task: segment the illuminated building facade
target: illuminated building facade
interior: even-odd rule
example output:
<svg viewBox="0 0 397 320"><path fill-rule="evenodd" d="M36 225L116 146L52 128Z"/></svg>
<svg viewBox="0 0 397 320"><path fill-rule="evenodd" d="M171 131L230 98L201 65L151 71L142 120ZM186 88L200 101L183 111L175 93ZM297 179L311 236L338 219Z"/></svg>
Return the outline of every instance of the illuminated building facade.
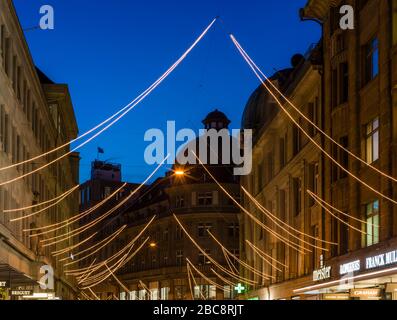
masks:
<svg viewBox="0 0 397 320"><path fill-rule="evenodd" d="M57 84L52 81L34 65L22 30L11 0L0 1L0 166L5 167L34 157L76 138L78 130L72 104L67 85ZM30 238L30 234L22 230L36 228L63 220L78 212L78 192L71 194L65 201L43 213L28 219L12 222L11 219L32 213L30 209L25 211L4 213L3 210L20 208L33 205L57 197L78 184L79 156L76 152L51 166L19 180L0 187L0 282L7 282L0 290L2 297L8 299L20 299L10 294L15 289L24 289L36 292L40 291L37 281L43 276L39 271L43 265L50 265L55 271L54 277L55 287L46 291L53 296L65 299L75 299L76 290L74 284L65 279L59 265L50 256L50 252L71 244L71 242L49 247L43 247L39 240L44 240L44 236ZM36 169L70 149L66 148L32 162L8 169L1 172L1 183ZM63 229L58 232L63 233L67 229Z"/></svg>
<svg viewBox="0 0 397 320"><path fill-rule="evenodd" d="M337 244L327 244L324 250L315 250L311 253L293 259L276 246L268 239L254 239L273 255L283 259L289 267L277 280L263 284L263 288L251 293L265 299L396 299L397 265L394 257L397 244L396 205L370 190L337 166L310 144L306 148L313 149L306 153L304 149L289 160L289 164L301 165L301 179L295 180L295 171L291 169L264 183L264 191L274 183L276 190L283 190L280 186L283 180L289 180L289 191L286 197L286 205L280 204L280 196L274 200L273 211L278 214L287 213L287 221L301 231ZM301 13L303 19L319 22L322 26L322 65L311 84L310 92L319 92L319 126L338 143L360 157L367 163L395 177L397 173L395 144L397 128L395 116L397 75L396 69L397 57L397 1L324 1L310 0ZM397 195L395 183L349 155L330 141L317 133L320 145L346 169L386 196L395 199ZM340 9L341 5L350 5L354 10L354 30L342 30L339 23L342 16ZM307 193L307 188L336 208L350 215L350 218L333 210L334 216L314 203ZM266 128L258 141L271 138L270 128L277 125L279 114L262 126ZM300 108L311 104L311 99L298 100L287 90L285 94ZM259 180L260 172L256 171L253 176L243 182L256 195L252 181ZM305 96L305 77L296 85L298 99ZM319 158L319 167L311 172L310 159ZM340 280L347 277L351 285L341 285ZM245 233L251 229L245 218ZM257 145L258 150L268 150ZM275 158L276 168L280 161ZM301 209L296 211L297 203Z"/></svg>
<svg viewBox="0 0 397 320"><path fill-rule="evenodd" d="M115 230L127 223L127 229L121 234L119 243L114 244L102 252L103 258L109 257L134 238L155 214L156 218L142 238L150 237L149 243L125 266L117 272L117 277L131 291L127 292L113 279L96 287L94 292L104 300L115 296L127 300L192 300L192 291L195 299L232 299L235 294L234 288L218 279L210 268L218 269L209 261L208 256L214 259L224 267L229 269L222 250L206 231L208 230L232 253L239 257L239 211L227 196L223 194L199 164L183 166L177 165L162 178L158 179L143 190L137 200L109 230ZM238 177L234 176L231 165L208 165L209 169L234 196L239 197L239 184ZM209 126L215 129L227 128L230 122L222 112L216 111L208 115L204 121L205 127ZM197 283L192 285L191 291L188 280L186 259L190 260L202 273L224 289L217 288L193 271ZM172 214L175 214L189 233L204 250L205 255L197 249L175 220ZM226 274L225 278L230 279Z"/></svg>

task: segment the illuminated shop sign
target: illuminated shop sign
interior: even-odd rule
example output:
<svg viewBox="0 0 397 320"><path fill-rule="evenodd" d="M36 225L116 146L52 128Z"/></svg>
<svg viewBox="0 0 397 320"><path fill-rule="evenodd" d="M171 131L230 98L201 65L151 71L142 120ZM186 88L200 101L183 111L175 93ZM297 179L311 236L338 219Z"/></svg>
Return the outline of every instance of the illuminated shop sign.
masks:
<svg viewBox="0 0 397 320"><path fill-rule="evenodd" d="M323 268L316 270L313 271L313 281L319 281L329 279L331 276L331 267L323 267Z"/></svg>
<svg viewBox="0 0 397 320"><path fill-rule="evenodd" d="M31 290L12 290L11 293L12 296L31 296L33 293L33 291Z"/></svg>
<svg viewBox="0 0 397 320"><path fill-rule="evenodd" d="M313 281L320 281L325 280L331 278L331 267L327 266L324 265L324 258L322 254L320 257L320 269L314 270L313 273Z"/></svg>
<svg viewBox="0 0 397 320"><path fill-rule="evenodd" d="M362 298L379 298L381 295L381 290L379 289L353 289L350 291L350 295L351 297Z"/></svg>
<svg viewBox="0 0 397 320"><path fill-rule="evenodd" d="M371 269L385 266L397 263L397 250L395 250L390 252L384 253L379 255L366 258L366 269Z"/></svg>
<svg viewBox="0 0 397 320"><path fill-rule="evenodd" d="M392 251L380 254L374 256L370 256L365 258L365 269L368 270L388 266L393 264L397 264L397 250ZM343 275L357 271L360 271L361 267L361 263L360 259L355 261L351 262L340 265L340 275Z"/></svg>
<svg viewBox="0 0 397 320"><path fill-rule="evenodd" d="M357 260L352 262L343 264L340 267L340 275L343 275L357 271L359 271L361 267L360 262L360 260Z"/></svg>
<svg viewBox="0 0 397 320"><path fill-rule="evenodd" d="M6 281L0 280L0 288L8 288L9 287L8 282L9 281Z"/></svg>

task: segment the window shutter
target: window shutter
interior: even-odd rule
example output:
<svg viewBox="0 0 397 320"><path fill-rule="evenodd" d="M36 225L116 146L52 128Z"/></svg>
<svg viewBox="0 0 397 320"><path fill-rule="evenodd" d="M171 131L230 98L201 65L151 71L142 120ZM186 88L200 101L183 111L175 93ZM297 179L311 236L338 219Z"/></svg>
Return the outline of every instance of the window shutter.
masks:
<svg viewBox="0 0 397 320"><path fill-rule="evenodd" d="M192 192L192 201L191 199L192 206L196 206L196 192Z"/></svg>
<svg viewBox="0 0 397 320"><path fill-rule="evenodd" d="M215 205L219 205L219 200L218 191L213 191L213 204Z"/></svg>

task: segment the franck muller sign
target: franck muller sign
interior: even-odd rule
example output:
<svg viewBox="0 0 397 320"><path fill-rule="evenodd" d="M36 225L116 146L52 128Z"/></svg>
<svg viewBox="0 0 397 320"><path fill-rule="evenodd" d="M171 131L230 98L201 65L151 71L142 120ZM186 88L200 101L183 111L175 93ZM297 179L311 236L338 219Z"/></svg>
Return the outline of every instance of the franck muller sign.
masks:
<svg viewBox="0 0 397 320"><path fill-rule="evenodd" d="M396 263L397 263L397 249L393 251L389 252L375 256L370 257L366 258L366 269L372 269L389 265Z"/></svg>

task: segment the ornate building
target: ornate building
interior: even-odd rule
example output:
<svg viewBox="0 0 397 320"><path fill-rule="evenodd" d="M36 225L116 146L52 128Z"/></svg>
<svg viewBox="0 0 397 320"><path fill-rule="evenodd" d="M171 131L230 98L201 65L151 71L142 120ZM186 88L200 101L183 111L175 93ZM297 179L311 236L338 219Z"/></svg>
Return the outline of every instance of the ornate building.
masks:
<svg viewBox="0 0 397 320"><path fill-rule="evenodd" d="M187 272L187 258L206 276L223 287L224 283L217 278L210 268L215 268L208 259L208 255L229 269L222 250L206 231L208 230L223 243L225 247L238 257L239 253L239 213L237 209L205 172L201 165L177 165L164 177L157 180L142 191L138 199L123 215L113 230L124 224L128 225L127 229L120 237L120 243L102 253L105 258L110 256L138 234L152 217L157 216L142 238L150 237L150 244L145 246L127 265L118 271L117 276L124 285L128 287L128 293L116 282L107 283L94 288L97 295L103 298L119 295L121 299L146 299L179 300L192 299ZM220 290L193 271L198 285L192 285L194 297L201 299L203 295L208 299L231 299L234 295L234 289L227 284L225 290ZM234 196L239 197L239 181L233 174L232 165L208 165L208 169ZM203 121L205 128L221 129L227 128L230 122L221 111L213 111ZM175 220L172 214L175 214L190 234L205 251L206 256L197 249Z"/></svg>
<svg viewBox="0 0 397 320"><path fill-rule="evenodd" d="M71 100L67 85L56 84L35 67L11 0L0 1L0 167L5 167L34 157L76 138L78 130ZM50 252L72 244L66 242L50 247L43 247L39 240L44 240L44 236L30 238L28 233L22 230L32 228L39 228L48 224L61 221L78 212L78 192L71 194L65 201L43 213L24 220L12 222L13 218L32 213L31 209L20 212L2 212L7 209L14 209L29 206L57 197L78 184L79 157L77 153L73 153L57 163L15 182L0 186L0 281L4 280L7 285L0 289L3 296L11 299L10 290L19 288L40 291L37 281L43 276L39 271L43 265L51 265L55 271L55 288L47 291L51 295L66 299L75 298L75 286L66 280L62 274L59 264L50 257ZM1 172L1 183L35 170L70 149L66 147L58 152L25 164ZM57 232L62 233L67 230L63 229Z"/></svg>
<svg viewBox="0 0 397 320"><path fill-rule="evenodd" d="M276 176L270 179L258 169L251 177L243 182L255 196L261 197L260 189L255 189L264 178L261 202L281 217L285 215L285 221L302 232L337 244L326 244L323 250L313 250L308 254L292 254L281 245L281 249L267 236L255 239L269 254L283 260L288 267L273 281L264 284L264 288L250 293L265 299L395 299L396 266L397 232L396 206L389 200L370 190L324 156L311 143L301 149L294 145L302 143L298 133L298 139L292 135L286 135L286 148L287 170L278 172L277 167L283 162L280 149L266 161L266 167L273 163ZM397 176L395 139L397 127L394 110L396 106L397 1L336 1L310 0L301 12L302 19L316 21L322 25L322 65L318 72L309 68L290 91L281 86L283 92L333 139L369 164L393 176ZM315 135L317 142L344 168L387 197L397 199L395 183L354 158L309 126L307 130ZM263 130L258 141L270 140L284 126L278 122L283 116L279 114L262 120ZM342 16L340 9L342 4L351 6L354 10L354 30L342 30L339 23ZM330 210L333 214L313 203L307 192L308 189L340 211ZM310 110L312 103L320 106L316 116L311 117ZM258 104L259 109L270 108L275 102ZM347 286L341 285L340 281L348 276L351 283ZM258 154L270 148L256 144ZM245 218L245 232L252 230ZM258 156L254 163L259 165L264 156ZM250 256L246 246L247 257L255 264L255 258ZM287 185L287 193L283 194L283 180ZM293 157L293 150L300 150ZM306 126L308 122L299 120Z"/></svg>

